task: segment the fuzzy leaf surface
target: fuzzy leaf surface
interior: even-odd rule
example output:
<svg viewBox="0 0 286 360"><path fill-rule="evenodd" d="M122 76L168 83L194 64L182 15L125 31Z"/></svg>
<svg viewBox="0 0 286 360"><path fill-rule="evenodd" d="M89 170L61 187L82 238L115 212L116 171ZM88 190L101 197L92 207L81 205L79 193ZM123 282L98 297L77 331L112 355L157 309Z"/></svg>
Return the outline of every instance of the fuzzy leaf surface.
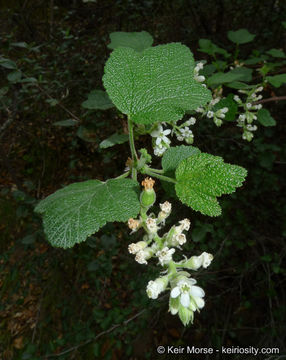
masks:
<svg viewBox="0 0 286 360"><path fill-rule="evenodd" d="M168 122L181 119L186 111L195 109L211 100L211 92L194 80L194 67L195 65L192 53L187 47L179 43L171 43L166 45L161 45L147 49L140 53L130 48L118 48L113 51L105 66L105 73L103 77L103 83L110 98L117 108L123 113L127 115L136 123L149 124L157 122Z"/></svg>
<svg viewBox="0 0 286 360"><path fill-rule="evenodd" d="M221 157L219 157L204 153L200 153L192 156L182 161L177 168L176 173L177 182L175 186L177 195L182 202L197 211L210 216L217 216L221 214L221 208L218 202L217 197L223 194L228 194L234 192L237 187L241 186L248 172L242 167L225 163Z"/></svg>
<svg viewBox="0 0 286 360"><path fill-rule="evenodd" d="M195 154L201 153L197 147L190 146L180 145L182 146L171 147L165 152L162 158L162 167L164 171L164 175L175 179L175 173L176 169L181 161ZM173 183L162 181L162 185L165 190L168 194L168 195L176 198L176 194Z"/></svg>
<svg viewBox="0 0 286 360"><path fill-rule="evenodd" d="M137 182L130 179L112 179L105 182L97 180L90 180L69 185L64 188L57 191L43 200L36 206L35 211L43 215L43 222L44 228L48 241L55 247L69 248L86 240L86 238L96 232L108 222L119 221L126 221L131 217L135 217L139 214L140 207Z"/></svg>

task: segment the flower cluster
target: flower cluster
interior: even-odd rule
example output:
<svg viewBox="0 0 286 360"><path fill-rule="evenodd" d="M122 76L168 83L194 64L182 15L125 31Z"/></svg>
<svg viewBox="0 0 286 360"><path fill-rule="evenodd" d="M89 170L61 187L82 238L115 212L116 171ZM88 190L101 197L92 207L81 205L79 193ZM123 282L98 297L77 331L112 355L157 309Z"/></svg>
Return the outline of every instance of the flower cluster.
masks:
<svg viewBox="0 0 286 360"><path fill-rule="evenodd" d="M225 117L225 114L229 111L228 107L225 107L218 109L215 110L215 106L222 98L218 96L211 100L209 104L205 105L204 107L200 107L196 109L196 112L203 114L201 115L205 115L209 118L212 118L216 126L221 126Z"/></svg>
<svg viewBox="0 0 286 360"><path fill-rule="evenodd" d="M263 90L263 86L259 86L258 88L250 90L239 90L240 93L246 95L247 97L245 101L242 101L240 97L237 95L234 96L234 99L237 103L239 107L243 108L243 113L238 116L237 122L237 126L241 127L243 130L242 138L247 141L251 141L253 137L253 132L257 130L257 126L252 124L257 118L257 111L262 108L262 104L253 104L253 103L262 99L262 95L256 95Z"/></svg>
<svg viewBox="0 0 286 360"><path fill-rule="evenodd" d="M154 138L153 144L154 150L154 154L157 156L162 156L166 150L170 147L171 141L167 136L170 134L176 136L177 140L184 141L188 144L192 144L194 140L194 136L192 130L189 128L196 123L196 118L192 117L180 125L175 124L177 123L172 124L174 130L166 129L164 130L161 124L158 125L156 129L149 134Z"/></svg>
<svg viewBox="0 0 286 360"><path fill-rule="evenodd" d="M204 65L202 62L198 62L200 63L197 63L194 69L194 79L198 82L203 82L205 81L205 77L203 75L199 75L200 70L202 70Z"/></svg>
<svg viewBox="0 0 286 360"><path fill-rule="evenodd" d="M155 138L154 145L154 154L157 156L162 156L165 151L170 147L171 140L167 137L171 132L171 130L169 129L164 130L161 124L156 128L156 129L152 131L150 135L154 138Z"/></svg>
<svg viewBox="0 0 286 360"><path fill-rule="evenodd" d="M160 205L160 211L156 217L154 213L148 214L149 210L155 201L156 195L153 188L154 182L150 177L141 182L144 187L140 197L141 209L139 219L129 219L128 224L129 228L134 232L142 228L145 233L140 241L129 244L128 249L129 253L135 255L135 260L140 264L147 265L149 260L153 258L157 259L158 265L162 266L165 271L163 275L154 280L149 280L146 291L149 298L157 299L160 294L167 289L169 284L170 291L169 311L173 314L178 314L184 326L193 321L194 312L200 310L204 305L204 290L197 286L195 281L186 270L191 270L195 271L202 267L207 269L214 257L211 254L204 252L201 255L188 258L184 255L184 259L178 262L172 258L177 250L182 250L182 246L188 241L185 232L189 231L191 223L189 219L185 218L174 225L163 235L158 234L165 225L165 220L170 215L172 208L172 204L166 201Z"/></svg>

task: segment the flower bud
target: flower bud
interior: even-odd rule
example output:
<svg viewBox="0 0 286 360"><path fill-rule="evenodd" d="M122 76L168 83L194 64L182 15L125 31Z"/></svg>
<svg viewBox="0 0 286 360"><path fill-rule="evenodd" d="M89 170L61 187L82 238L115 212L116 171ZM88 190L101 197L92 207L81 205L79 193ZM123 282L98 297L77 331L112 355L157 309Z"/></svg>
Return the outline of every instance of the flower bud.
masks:
<svg viewBox="0 0 286 360"><path fill-rule="evenodd" d="M147 247L147 243L144 241L140 241L136 243L129 244L128 249L129 253L134 254L135 254L141 250L142 250Z"/></svg>
<svg viewBox="0 0 286 360"><path fill-rule="evenodd" d="M155 181L150 178L146 178L143 182L142 180L142 186L144 186L144 190L141 192L140 201L141 205L143 208L147 208L151 207L154 203L156 199L156 195L154 190L153 187Z"/></svg>
<svg viewBox="0 0 286 360"><path fill-rule="evenodd" d="M149 281L147 286L146 290L148 297L153 299L157 299L159 294L165 290L168 284L168 277L166 276L162 277L157 278L155 281Z"/></svg>
<svg viewBox="0 0 286 360"><path fill-rule="evenodd" d="M190 269L191 270L195 270L199 269L202 265L203 259L199 256L192 256L191 258L182 264L184 268Z"/></svg>

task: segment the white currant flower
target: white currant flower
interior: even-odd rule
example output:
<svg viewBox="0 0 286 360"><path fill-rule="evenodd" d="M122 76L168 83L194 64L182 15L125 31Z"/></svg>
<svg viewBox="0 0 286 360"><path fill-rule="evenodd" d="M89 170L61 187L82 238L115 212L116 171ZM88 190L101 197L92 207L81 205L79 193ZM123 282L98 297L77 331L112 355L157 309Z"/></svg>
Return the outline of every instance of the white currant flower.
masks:
<svg viewBox="0 0 286 360"><path fill-rule="evenodd" d="M237 95L235 95L233 99L237 102L240 103L241 103L241 100L239 96Z"/></svg>
<svg viewBox="0 0 286 360"><path fill-rule="evenodd" d="M160 277L158 278L154 281L149 281L146 290L147 294L149 298L153 299L157 299L159 294L165 290L168 284L168 277L166 276L164 277Z"/></svg>
<svg viewBox="0 0 286 360"><path fill-rule="evenodd" d="M182 225L181 226L182 231L186 230L187 231L189 230L190 226L191 223L189 219L186 218L178 222Z"/></svg>
<svg viewBox="0 0 286 360"><path fill-rule="evenodd" d="M158 125L157 129L151 132L151 136L156 138L156 145L158 145L162 142L168 144L170 143L170 141L167 137L171 132L171 130L169 129L163 130L163 129L162 125Z"/></svg>
<svg viewBox="0 0 286 360"><path fill-rule="evenodd" d="M156 220L152 218L147 218L146 223L147 228L150 233L156 233L158 229L156 222Z"/></svg>
<svg viewBox="0 0 286 360"><path fill-rule="evenodd" d="M175 235L174 240L175 238L175 242L179 245L184 245L182 244L186 243L186 238L185 234L177 234L179 235ZM175 246L177 246L176 244Z"/></svg>
<svg viewBox="0 0 286 360"><path fill-rule="evenodd" d="M139 263L140 264L147 264L147 260L151 258L153 255L154 254L153 249L149 248L151 247L146 247L146 248L137 252L135 257L135 261Z"/></svg>
<svg viewBox="0 0 286 360"><path fill-rule="evenodd" d="M196 122L196 118L192 117L184 123L186 124L184 125L189 126L194 125Z"/></svg>
<svg viewBox="0 0 286 360"><path fill-rule="evenodd" d="M207 117L210 118L212 118L214 116L214 112L212 111L208 111L207 113Z"/></svg>
<svg viewBox="0 0 286 360"><path fill-rule="evenodd" d="M187 279L188 278L185 278L178 281L175 287L171 290L171 295L170 293L171 298L177 298L179 297L180 304L184 307L188 308L193 311L195 311L204 307L205 303L203 299L205 295L205 293L203 289L193 284L196 284L196 280L195 280L191 278Z"/></svg>
<svg viewBox="0 0 286 360"><path fill-rule="evenodd" d="M203 252L199 257L200 261L201 259L202 265L200 265L204 268L207 268L211 263L213 259L213 255L209 253L205 252Z"/></svg>
<svg viewBox="0 0 286 360"><path fill-rule="evenodd" d="M135 254L141 250L142 250L147 247L147 243L144 241L140 241L136 243L133 243L129 244L128 249L129 253L134 254Z"/></svg>
<svg viewBox="0 0 286 360"><path fill-rule="evenodd" d="M156 256L158 257L159 261L162 266L167 264L172 260L172 256L175 251L176 250L172 248L170 249L167 247L165 247L161 250L157 251Z"/></svg>
<svg viewBox="0 0 286 360"><path fill-rule="evenodd" d="M205 77L202 75L196 75L195 73L194 78L197 82L201 82L205 81Z"/></svg>
<svg viewBox="0 0 286 360"><path fill-rule="evenodd" d="M220 97L217 97L215 98L210 101L210 105L214 106L214 105L218 103L221 99Z"/></svg>
<svg viewBox="0 0 286 360"><path fill-rule="evenodd" d="M195 111L199 113L204 113L205 110L203 108L199 107L195 110Z"/></svg>
<svg viewBox="0 0 286 360"><path fill-rule="evenodd" d="M171 212L172 207L171 203L170 203L167 201L166 201L162 204L160 204L161 211L162 211L168 214Z"/></svg>
<svg viewBox="0 0 286 360"><path fill-rule="evenodd" d="M250 142L253 138L253 136L254 136L252 132L248 131L244 131L244 132L242 136L243 139L246 140Z"/></svg>

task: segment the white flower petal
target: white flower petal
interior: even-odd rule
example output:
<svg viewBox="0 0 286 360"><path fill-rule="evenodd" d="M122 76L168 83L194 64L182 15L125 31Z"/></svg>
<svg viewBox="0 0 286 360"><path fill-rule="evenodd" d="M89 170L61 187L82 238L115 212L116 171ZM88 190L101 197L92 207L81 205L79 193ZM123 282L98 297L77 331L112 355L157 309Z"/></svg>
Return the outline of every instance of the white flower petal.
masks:
<svg viewBox="0 0 286 360"><path fill-rule="evenodd" d="M194 297L193 299L196 303L199 309L203 308L205 306L205 302L204 299L203 299L200 297Z"/></svg>
<svg viewBox="0 0 286 360"><path fill-rule="evenodd" d="M182 295L181 293L180 302L183 305L181 306L188 307L189 307L190 303L190 297L188 293L183 293Z"/></svg>
<svg viewBox="0 0 286 360"><path fill-rule="evenodd" d="M180 294L180 290L178 286L177 286L173 288L170 294L172 298L175 298L179 296Z"/></svg>
<svg viewBox="0 0 286 360"><path fill-rule="evenodd" d="M189 292L191 296L196 297L204 297L205 295L205 293L203 289L197 286L192 286Z"/></svg>

